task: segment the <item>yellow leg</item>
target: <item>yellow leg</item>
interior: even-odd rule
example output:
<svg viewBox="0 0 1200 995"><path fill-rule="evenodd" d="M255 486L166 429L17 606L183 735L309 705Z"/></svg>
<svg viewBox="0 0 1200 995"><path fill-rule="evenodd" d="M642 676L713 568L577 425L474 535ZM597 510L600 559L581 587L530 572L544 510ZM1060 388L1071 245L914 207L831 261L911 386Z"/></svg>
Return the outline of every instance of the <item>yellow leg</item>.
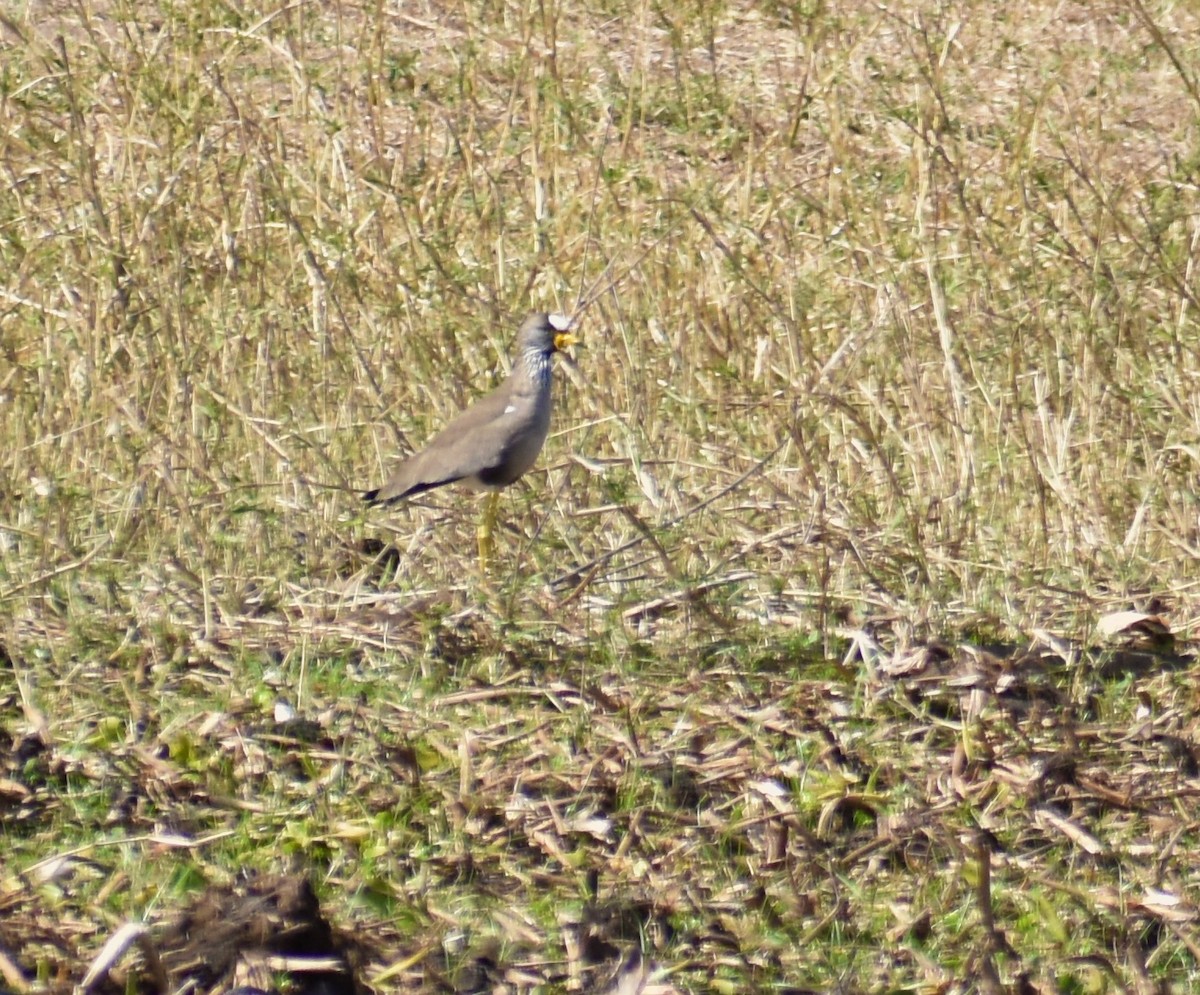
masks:
<svg viewBox="0 0 1200 995"><path fill-rule="evenodd" d="M481 521L477 528L477 537L479 560L481 573L489 573L494 548L493 532L497 516L499 497L498 491L490 491L487 497Z"/></svg>

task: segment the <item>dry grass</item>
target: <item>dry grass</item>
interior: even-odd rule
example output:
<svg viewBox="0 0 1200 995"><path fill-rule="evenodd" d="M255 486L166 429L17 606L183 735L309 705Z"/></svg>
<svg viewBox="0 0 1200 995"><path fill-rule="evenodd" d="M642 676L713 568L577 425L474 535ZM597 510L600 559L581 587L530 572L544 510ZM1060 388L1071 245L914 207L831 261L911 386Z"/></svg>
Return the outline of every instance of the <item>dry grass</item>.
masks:
<svg viewBox="0 0 1200 995"><path fill-rule="evenodd" d="M184 804L128 758L153 755L183 779L196 834L233 825L236 836L193 866L120 867L143 891L80 884L76 936L103 938L110 920L167 918L182 896L243 862L274 871L287 855L324 872L322 896L347 923L362 911L345 896L379 888L389 912L430 890L421 847L397 856L381 814L412 809L377 749L429 739L426 846L501 862L526 897L500 890L552 950L570 933L550 906L586 892L577 873L542 881L530 867L555 855L499 852L453 820L478 775L483 806L528 845L536 832L504 807L526 777L553 784L540 820L598 811L636 840L647 811L666 811L643 861L580 842L577 872L670 903L671 937L652 948L682 988L960 986L1038 982L1080 991L1197 978L1189 920L1157 919L1152 943L1126 903L1114 920L1095 896L1123 882L1187 893L1192 773L1169 799L1134 800L1149 763L1121 753L1145 722L1196 752L1188 654L1166 674L1096 668L1013 669L1051 705L1014 718L999 677L966 704L932 704L899 676L810 673L868 632L897 660L935 635L1090 645L1099 613L1154 599L1184 640L1197 619L1199 409L1196 292L1200 88L1190 61L1200 21L1184 4L781 4L376 6L339 2L267 8L84 1L10 9L0 29L0 463L0 722L14 743L0 782L0 837L19 856L0 889L30 888L29 864L116 827L140 832ZM498 575L485 584L474 575L474 503L449 492L389 515L364 511L355 495L498 376L518 320L529 309L572 311L583 294L583 351L556 384L555 430L538 469L506 496ZM321 724L336 758L295 756L330 796L300 817L286 772L244 768L230 744L280 694ZM1111 765L1110 796L1068 777L1036 844L1023 849L1036 805L1014 799L998 768L1083 749L1072 770ZM984 888L953 884L978 857L977 829L1022 853L993 871L1016 905L994 910L1031 968L999 961ZM855 863L855 832L936 813L932 862ZM845 830L844 850L794 877L816 844L785 833L762 881L742 829L780 811L820 841ZM1105 848L1075 892L1083 925L1029 883L1079 870L1055 817L1081 822ZM683 799L659 794L662 763L707 769L710 743L729 743L736 779ZM472 887L418 920L409 950L488 917ZM912 939L887 917L904 902L931 909L934 940L884 967L887 946ZM948 788L936 771L987 741L986 788ZM733 962L698 923L749 906ZM1113 973L1064 982L1073 938ZM111 817L111 792L127 781L147 811ZM842 757L810 797L809 774L836 747ZM49 756L46 771L20 752L31 731ZM496 766L480 775L466 759L477 739ZM515 699L453 696L512 683ZM755 943L778 946L767 966L745 960ZM57 810L38 793L81 790ZM253 849L302 824L266 855ZM547 972L536 984L579 985Z"/></svg>

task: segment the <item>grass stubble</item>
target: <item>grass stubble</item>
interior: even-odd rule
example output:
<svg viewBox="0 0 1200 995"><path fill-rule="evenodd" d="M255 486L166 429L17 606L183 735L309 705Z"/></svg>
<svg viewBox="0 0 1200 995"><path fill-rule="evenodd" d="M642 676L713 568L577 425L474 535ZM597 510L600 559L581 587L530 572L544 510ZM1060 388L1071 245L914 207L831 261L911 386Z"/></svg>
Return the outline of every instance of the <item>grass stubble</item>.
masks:
<svg viewBox="0 0 1200 995"><path fill-rule="evenodd" d="M310 876L329 920L364 944L359 978L379 990L601 990L631 948L645 952L649 991L1188 991L1200 986L1197 891L1196 490L1200 417L1196 287L1199 21L1186 5L794 4L465 5L80 3L10 6L0 23L0 541L0 965L16 991L70 986L121 923L145 920L154 937L199 895L283 871ZM354 495L499 377L519 317L531 309L571 311L585 290L584 350L557 378L554 430L539 468L507 494L499 572L485 584L473 572L474 501L449 492L386 516L364 510ZM1134 605L1165 618L1175 645L1114 646L1095 631L1103 614ZM102 985L145 971L130 953Z"/></svg>

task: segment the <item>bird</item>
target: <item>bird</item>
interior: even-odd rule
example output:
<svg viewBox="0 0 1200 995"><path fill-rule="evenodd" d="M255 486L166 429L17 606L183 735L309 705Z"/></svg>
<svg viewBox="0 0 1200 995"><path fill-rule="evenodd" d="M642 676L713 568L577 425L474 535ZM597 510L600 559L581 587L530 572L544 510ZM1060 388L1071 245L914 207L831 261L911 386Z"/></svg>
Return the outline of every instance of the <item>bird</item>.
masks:
<svg viewBox="0 0 1200 995"><path fill-rule="evenodd" d="M527 317L517 333L511 373L499 387L457 415L421 450L402 462L383 485L362 494L369 505L389 505L448 484L460 482L473 489L490 491L477 535L480 570L487 573L493 549L492 538L500 490L516 481L534 465L548 435L551 411L551 359L554 353L581 343L569 329L571 319L559 314L535 313Z"/></svg>

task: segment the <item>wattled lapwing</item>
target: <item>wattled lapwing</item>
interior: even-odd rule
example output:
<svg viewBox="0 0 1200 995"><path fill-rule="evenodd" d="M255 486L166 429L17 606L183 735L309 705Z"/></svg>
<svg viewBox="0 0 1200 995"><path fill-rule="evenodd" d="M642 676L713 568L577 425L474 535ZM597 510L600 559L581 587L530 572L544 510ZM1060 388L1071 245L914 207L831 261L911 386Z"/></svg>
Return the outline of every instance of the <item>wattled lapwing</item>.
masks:
<svg viewBox="0 0 1200 995"><path fill-rule="evenodd" d="M569 318L537 312L526 318L517 335L512 373L499 387L459 414L420 451L404 461L383 485L362 495L370 504L390 504L456 481L489 493L477 536L481 569L486 571L490 561L499 490L517 480L532 467L547 438L551 411L551 356L555 353L579 342L568 330Z"/></svg>

